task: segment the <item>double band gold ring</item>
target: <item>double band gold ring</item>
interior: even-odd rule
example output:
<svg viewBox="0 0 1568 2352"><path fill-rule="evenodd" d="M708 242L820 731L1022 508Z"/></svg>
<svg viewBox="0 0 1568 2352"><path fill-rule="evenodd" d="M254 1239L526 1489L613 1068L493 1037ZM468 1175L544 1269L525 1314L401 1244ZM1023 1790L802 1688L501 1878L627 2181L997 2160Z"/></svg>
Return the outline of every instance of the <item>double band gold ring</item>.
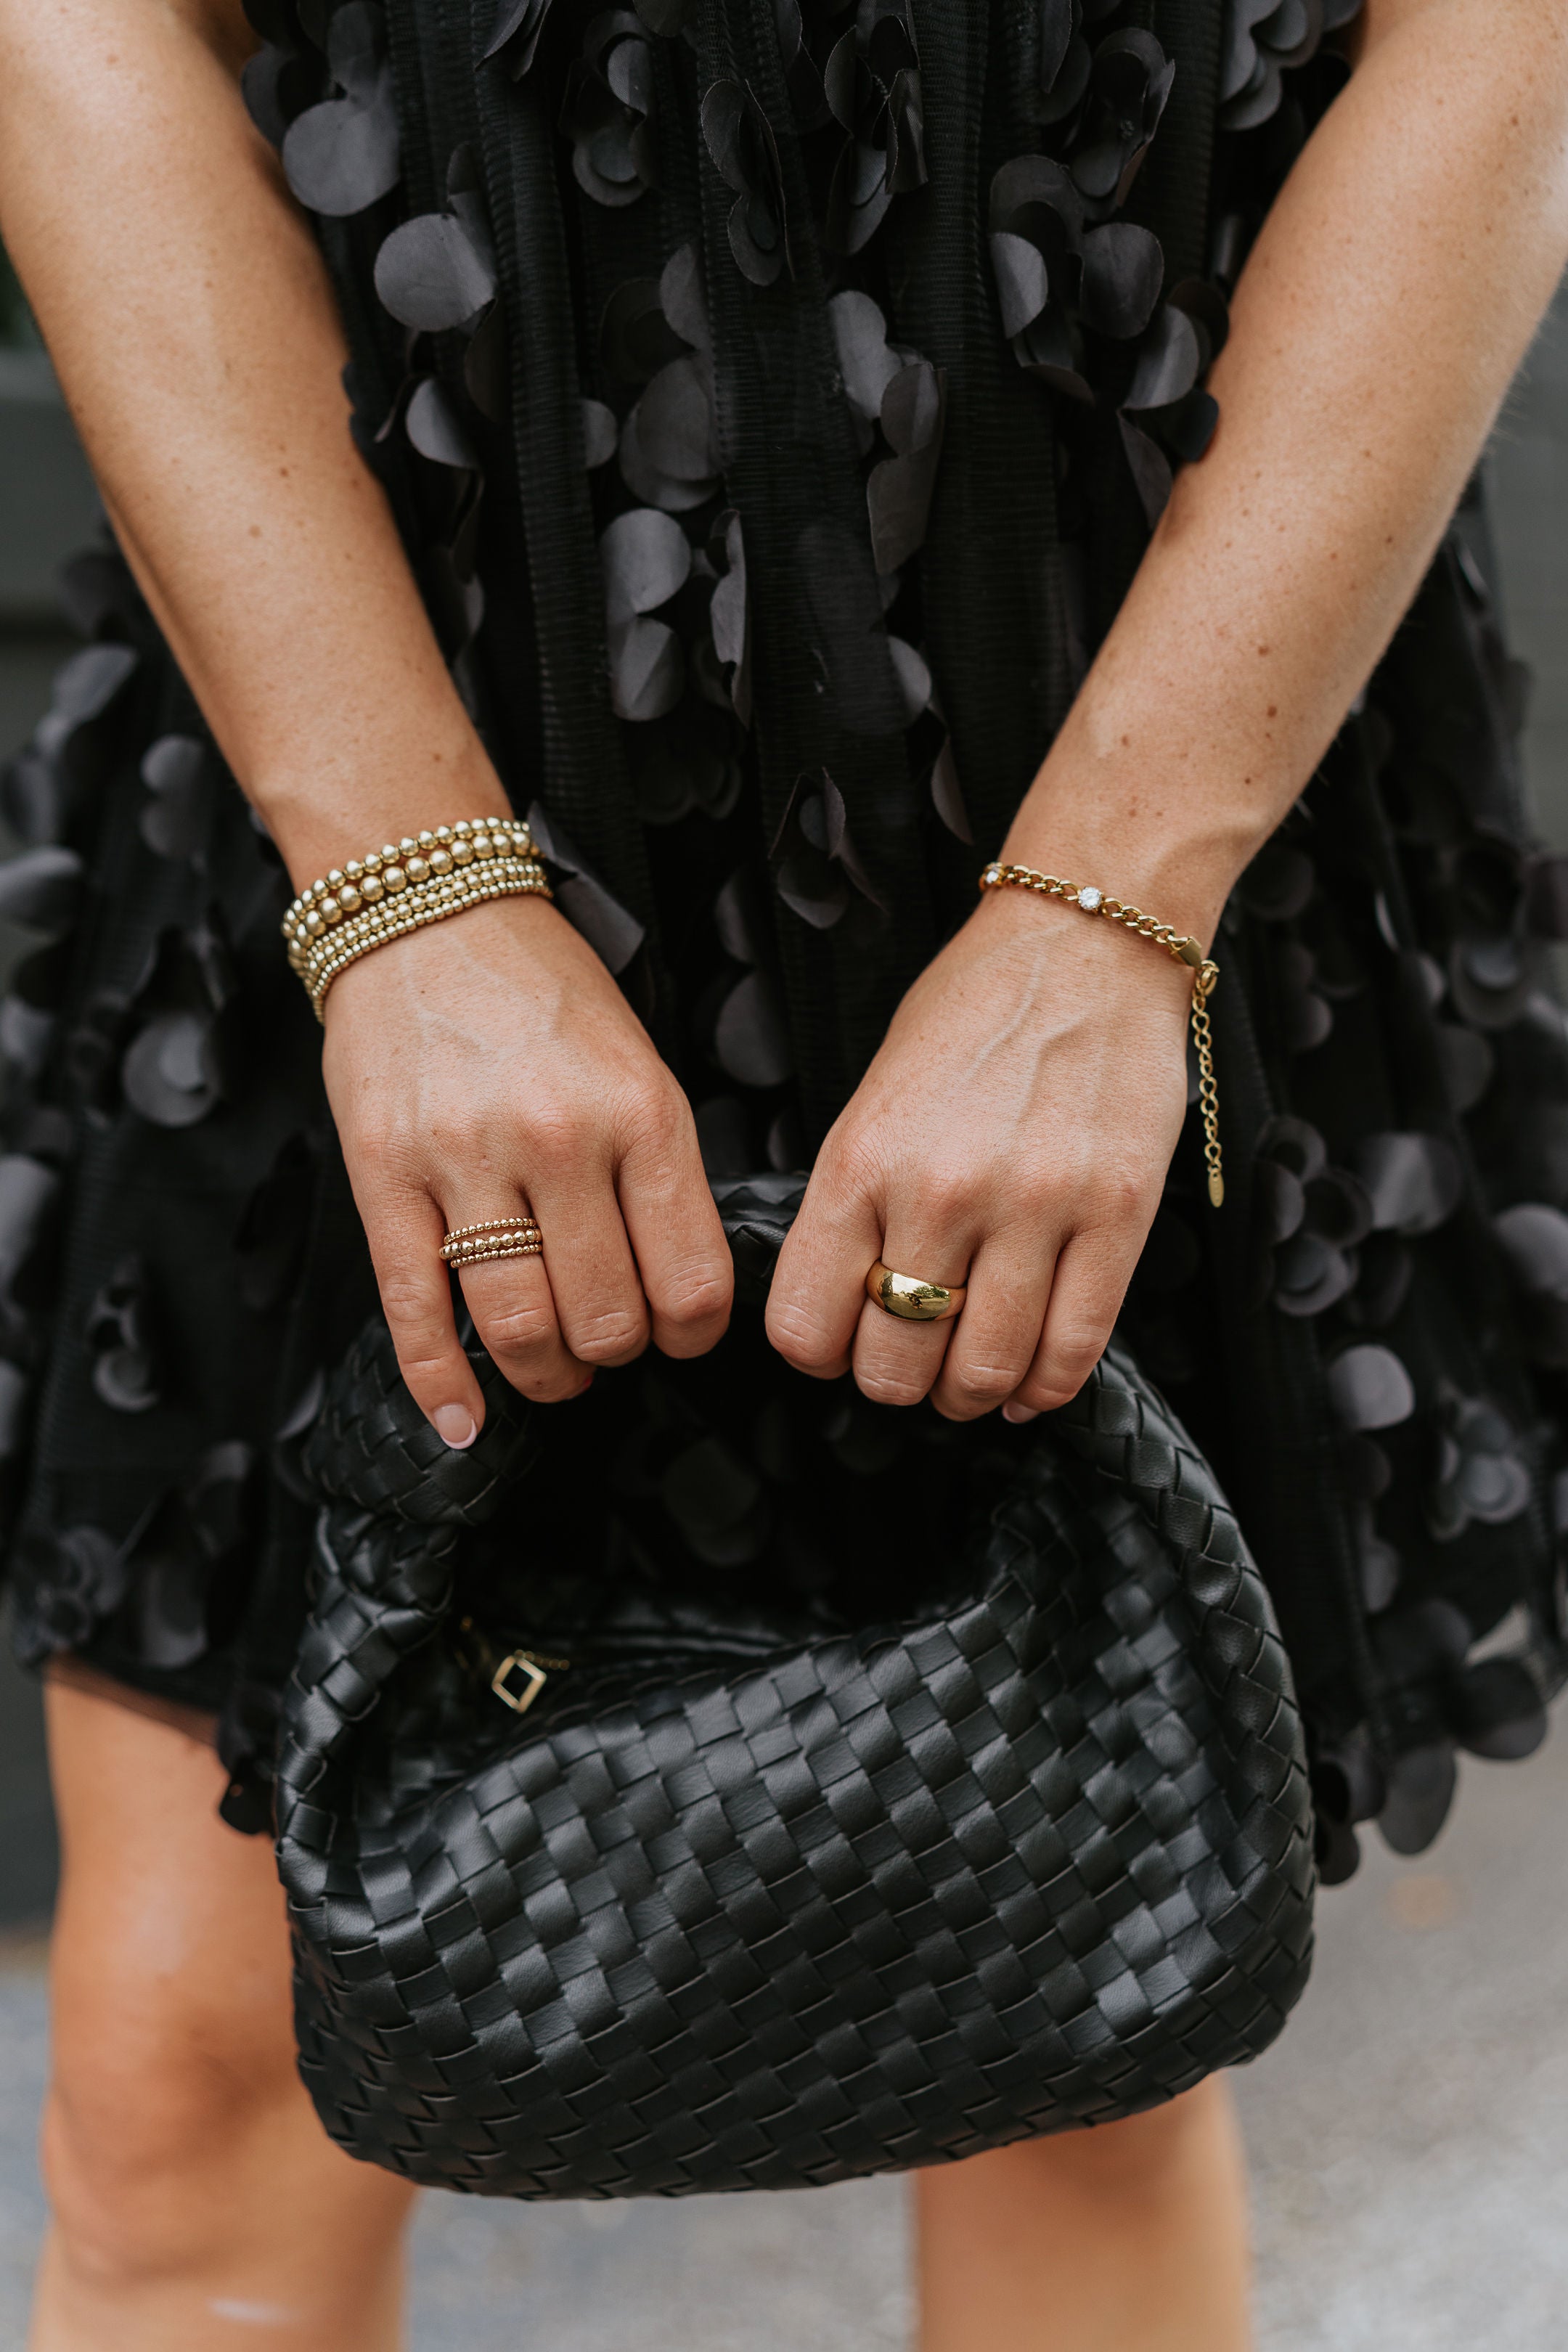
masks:
<svg viewBox="0 0 1568 2352"><path fill-rule="evenodd" d="M871 1266L866 1278L866 1289L872 1302L898 1318L918 1322L936 1322L952 1318L962 1310L966 1296L966 1286L943 1286L894 1271L879 1260Z"/></svg>
<svg viewBox="0 0 1568 2352"><path fill-rule="evenodd" d="M448 1267L462 1267L492 1259L537 1255L542 1253L542 1235L537 1223L526 1213L512 1218L489 1221L448 1230L440 1246L439 1256Z"/></svg>

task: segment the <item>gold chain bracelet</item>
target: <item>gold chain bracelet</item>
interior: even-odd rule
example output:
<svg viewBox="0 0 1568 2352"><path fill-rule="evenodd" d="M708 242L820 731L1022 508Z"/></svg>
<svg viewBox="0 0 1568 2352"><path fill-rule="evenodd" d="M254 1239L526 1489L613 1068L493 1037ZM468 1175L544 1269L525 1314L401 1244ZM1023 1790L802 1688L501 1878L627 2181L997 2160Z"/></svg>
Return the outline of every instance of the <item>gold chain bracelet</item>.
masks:
<svg viewBox="0 0 1568 2352"><path fill-rule="evenodd" d="M439 826L354 859L313 883L294 900L282 922L290 964L302 980L320 1020L331 982L352 962L380 945L493 898L513 895L552 896L526 823L511 818L489 817Z"/></svg>
<svg viewBox="0 0 1568 2352"><path fill-rule="evenodd" d="M1114 921L1165 950L1173 960L1193 971L1191 1026L1199 1068L1199 1098L1209 1200L1216 1209L1224 1202L1224 1178L1218 1128L1218 1103L1208 1002L1219 980L1219 967L1205 956L1202 943L1092 886L1083 886L1020 866L998 863L990 865L980 877L980 889L1014 886L1072 902L1089 915Z"/></svg>

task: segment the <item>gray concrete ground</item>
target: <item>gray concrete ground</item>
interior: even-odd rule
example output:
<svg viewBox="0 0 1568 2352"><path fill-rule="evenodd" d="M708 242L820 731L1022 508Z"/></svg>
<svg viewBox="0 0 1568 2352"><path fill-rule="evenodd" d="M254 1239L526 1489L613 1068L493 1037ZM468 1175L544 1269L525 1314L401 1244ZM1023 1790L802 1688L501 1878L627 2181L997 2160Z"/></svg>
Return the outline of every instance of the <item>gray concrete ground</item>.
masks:
<svg viewBox="0 0 1568 2352"><path fill-rule="evenodd" d="M1300 2013L1278 2048L1237 2084L1255 2172L1261 2352L1563 2352L1568 2326L1568 2030L1560 2014L1562 1955L1568 1947L1568 1740L1558 1738L1524 1767L1468 1767L1455 1819L1431 1854L1404 1864L1374 1847L1359 1879L1322 1900L1319 1967ZM552 2352L619 2352L632 2331L644 2352L894 2352L908 2342L907 2233L902 2189L889 2182L802 2196L610 2208L512 2209L428 2200L415 2233L416 2352L502 2352L548 2343ZM1545 833L1568 847L1568 301L1563 301L1522 374L1501 421L1491 469L1509 635L1537 673L1527 752ZM0 2352L22 2352L29 2272L43 2217L32 2152L47 2030L40 1937L15 1925L44 1916L54 1862L33 1692L0 1664ZM78 537L88 496L32 375L0 367L0 756L37 716L55 655L37 583L60 540ZM53 467L61 492L41 499L39 469ZM29 404L24 436L11 431L17 394Z"/></svg>

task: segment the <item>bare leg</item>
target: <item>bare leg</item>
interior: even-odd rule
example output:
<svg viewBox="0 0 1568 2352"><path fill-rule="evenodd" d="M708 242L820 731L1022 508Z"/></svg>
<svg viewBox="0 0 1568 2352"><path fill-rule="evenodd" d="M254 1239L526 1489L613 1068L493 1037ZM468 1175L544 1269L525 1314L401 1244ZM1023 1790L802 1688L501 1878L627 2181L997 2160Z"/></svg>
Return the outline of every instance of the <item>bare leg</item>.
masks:
<svg viewBox="0 0 1568 2352"><path fill-rule="evenodd" d="M1246 2352L1251 2339L1247 2319L1247 2218L1244 2157L1227 2084L1216 2077L1163 2109L1115 2125L1010 2147L917 2176L921 2352Z"/></svg>
<svg viewBox="0 0 1568 2352"><path fill-rule="evenodd" d="M240 1838L216 1818L222 1768L198 1741L96 1696L56 1685L47 1694L51 1757L62 1832L65 1873L52 1954L54 2077L44 2121L43 2155L55 2218L38 2281L30 2352L230 2352L276 2344L290 2352L393 2352L401 2340L402 2234L413 2192L392 2177L346 2158L323 2134L294 2071L284 1907L267 1840Z"/></svg>

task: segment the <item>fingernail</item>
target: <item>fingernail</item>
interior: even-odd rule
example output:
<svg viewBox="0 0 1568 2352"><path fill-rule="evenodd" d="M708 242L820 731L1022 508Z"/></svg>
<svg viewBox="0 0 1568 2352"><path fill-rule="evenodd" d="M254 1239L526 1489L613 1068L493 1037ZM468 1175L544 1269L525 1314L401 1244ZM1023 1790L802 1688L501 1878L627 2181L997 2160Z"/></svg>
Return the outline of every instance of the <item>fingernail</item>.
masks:
<svg viewBox="0 0 1568 2352"><path fill-rule="evenodd" d="M1026 1424L1039 1417L1038 1410L1024 1406L1016 1402L1008 1402L1002 1409L1002 1417L1010 1423L1016 1425Z"/></svg>
<svg viewBox="0 0 1568 2352"><path fill-rule="evenodd" d="M458 1404L448 1404L437 1409L431 1417L434 1427L448 1447L454 1450L465 1449L473 1444L478 1434L477 1425L468 1409Z"/></svg>

